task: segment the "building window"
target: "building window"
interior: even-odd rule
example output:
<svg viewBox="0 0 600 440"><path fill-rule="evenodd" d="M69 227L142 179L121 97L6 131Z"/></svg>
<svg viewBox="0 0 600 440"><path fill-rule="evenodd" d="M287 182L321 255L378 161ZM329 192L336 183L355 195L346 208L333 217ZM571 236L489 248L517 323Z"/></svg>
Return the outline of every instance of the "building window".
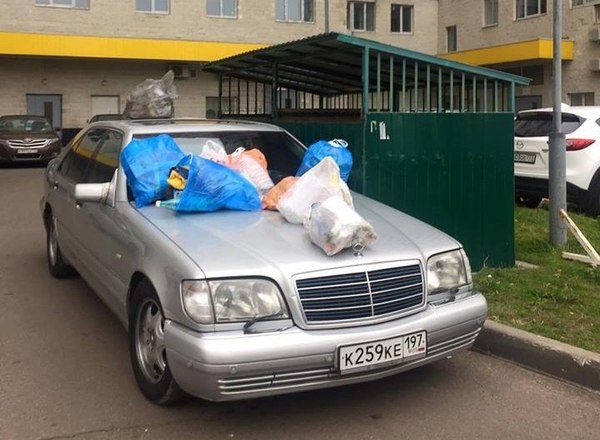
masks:
<svg viewBox="0 0 600 440"><path fill-rule="evenodd" d="M594 92L588 92L584 93L569 93L570 101L570 106L590 106L595 105L594 100L595 102L595 96Z"/></svg>
<svg viewBox="0 0 600 440"><path fill-rule="evenodd" d="M47 6L68 8L89 9L89 0L36 0L35 4L39 6Z"/></svg>
<svg viewBox="0 0 600 440"><path fill-rule="evenodd" d="M314 0L275 0L276 19L281 21L302 22L310 22L314 21Z"/></svg>
<svg viewBox="0 0 600 440"><path fill-rule="evenodd" d="M366 2L350 1L348 4L348 15L347 19L348 25L348 29L362 31L375 31L375 3L371 2Z"/></svg>
<svg viewBox="0 0 600 440"><path fill-rule="evenodd" d="M391 4L391 32L398 33L411 34L413 31L413 6L409 5Z"/></svg>
<svg viewBox="0 0 600 440"><path fill-rule="evenodd" d="M498 0L484 0L484 26L492 26L498 24Z"/></svg>
<svg viewBox="0 0 600 440"><path fill-rule="evenodd" d="M237 15L237 0L207 0L207 15L217 17L224 17L235 18Z"/></svg>
<svg viewBox="0 0 600 440"><path fill-rule="evenodd" d="M452 52L457 51L457 27L455 24L454 26L450 26L446 28L447 36L447 50L448 52Z"/></svg>
<svg viewBox="0 0 600 440"><path fill-rule="evenodd" d="M517 9L516 14L517 19L519 19L542 14L545 14L547 10L546 7L547 0L517 0L516 5Z"/></svg>
<svg viewBox="0 0 600 440"><path fill-rule="evenodd" d="M136 0L136 11L140 12L161 13L169 13L170 9L170 0Z"/></svg>
<svg viewBox="0 0 600 440"><path fill-rule="evenodd" d="M595 5L600 4L600 0L572 0L571 3L571 7L585 6L588 5Z"/></svg>

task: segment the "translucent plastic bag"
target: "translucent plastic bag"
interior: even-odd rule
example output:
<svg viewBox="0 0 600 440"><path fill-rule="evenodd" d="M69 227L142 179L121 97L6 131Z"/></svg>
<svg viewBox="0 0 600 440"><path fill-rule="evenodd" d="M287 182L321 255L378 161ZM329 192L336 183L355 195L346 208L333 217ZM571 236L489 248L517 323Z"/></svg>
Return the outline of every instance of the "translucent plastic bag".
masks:
<svg viewBox="0 0 600 440"><path fill-rule="evenodd" d="M158 136L144 139L134 139L122 150L120 161L122 165L137 207L148 205L157 200L169 197L171 192L167 181L171 168L177 165L185 155L169 135L163 134Z"/></svg>
<svg viewBox="0 0 600 440"><path fill-rule="evenodd" d="M266 193L263 198L262 203L263 209L272 210L277 210L277 205L281 197L296 183L299 178L294 176L290 176L283 179Z"/></svg>
<svg viewBox="0 0 600 440"><path fill-rule="evenodd" d="M296 175L301 176L313 167L326 157L331 157L338 165L340 170L340 174L343 180L347 182L352 168L353 162L352 156L350 152L347 148L348 144L345 140L339 139L334 139L330 141L321 140L311 145L306 152Z"/></svg>
<svg viewBox="0 0 600 440"><path fill-rule="evenodd" d="M274 185L266 169L262 167L260 163L255 158L255 153L250 152L255 150L246 151L244 148L240 147L235 152L230 155L229 166L240 173L251 182L255 185L259 192L263 193L271 189Z"/></svg>
<svg viewBox="0 0 600 440"><path fill-rule="evenodd" d="M179 212L211 212L223 209L249 211L261 209L261 200L256 188L246 179L236 172L225 166L198 156L189 155L180 162L178 166L189 166L188 178L186 184L177 201L170 203L161 203L161 206L167 206Z"/></svg>
<svg viewBox="0 0 600 440"><path fill-rule="evenodd" d="M371 225L343 200L338 196L333 196L319 204L315 204L306 216L304 223L314 244L323 249L328 256L335 255L344 249L358 245L365 247L373 243L377 238L377 234Z"/></svg>
<svg viewBox="0 0 600 440"><path fill-rule="evenodd" d="M324 201L330 197L338 194L348 205L352 206L352 197L347 185L340 177L339 169L333 158L327 157L321 161L321 162L301 176L298 180L280 199L276 207L288 222L301 224L305 214L314 203Z"/></svg>
<svg viewBox="0 0 600 440"><path fill-rule="evenodd" d="M202 151L200 154L201 157L221 164L226 165L229 163L229 158L225 149L223 145L211 139L208 139L203 146Z"/></svg>
<svg viewBox="0 0 600 440"><path fill-rule="evenodd" d="M174 116L174 106L173 101L178 97L174 81L174 72L170 70L159 80L147 79L133 88L127 98L125 109L123 113L124 117L129 119L152 118L169 118Z"/></svg>

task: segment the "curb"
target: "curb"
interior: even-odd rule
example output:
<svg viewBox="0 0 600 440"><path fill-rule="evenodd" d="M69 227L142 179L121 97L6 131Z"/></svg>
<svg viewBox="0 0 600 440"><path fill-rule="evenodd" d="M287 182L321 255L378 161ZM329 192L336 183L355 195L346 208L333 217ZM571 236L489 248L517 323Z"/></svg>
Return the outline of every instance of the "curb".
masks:
<svg viewBox="0 0 600 440"><path fill-rule="evenodd" d="M488 319L473 346L473 350L503 358L541 372L582 386L593 390L600 391L600 354L582 349L573 346L489 320Z"/></svg>

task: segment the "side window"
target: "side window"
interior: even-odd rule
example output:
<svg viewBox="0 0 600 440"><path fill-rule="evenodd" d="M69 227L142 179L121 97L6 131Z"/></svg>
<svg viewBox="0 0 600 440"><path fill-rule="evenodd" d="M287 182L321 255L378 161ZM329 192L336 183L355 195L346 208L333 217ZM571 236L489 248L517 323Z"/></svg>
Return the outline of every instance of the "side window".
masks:
<svg viewBox="0 0 600 440"><path fill-rule="evenodd" d="M87 183L103 183L111 181L115 169L118 167L123 135L117 131L107 130L104 138L95 155L93 160L90 164L88 174L86 180Z"/></svg>
<svg viewBox="0 0 600 440"><path fill-rule="evenodd" d="M81 183L85 175L87 169L92 160L95 150L106 135L107 130L98 128L91 130L82 136L78 143L74 144L72 149L68 152L58 170L68 179L75 183Z"/></svg>

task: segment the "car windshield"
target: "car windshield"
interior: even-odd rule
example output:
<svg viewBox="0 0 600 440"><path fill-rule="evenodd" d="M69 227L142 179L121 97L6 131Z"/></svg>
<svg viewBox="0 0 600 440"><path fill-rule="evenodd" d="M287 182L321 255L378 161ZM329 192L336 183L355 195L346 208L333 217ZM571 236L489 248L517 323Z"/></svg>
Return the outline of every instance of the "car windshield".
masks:
<svg viewBox="0 0 600 440"><path fill-rule="evenodd" d="M295 175L304 154L304 148L285 132L277 131L215 131L213 132L200 132L168 133L175 141L183 151L187 153L200 154L207 143L213 142L224 147L226 152L230 154L240 147L250 150L255 148L260 150L265 156L271 176L276 183L283 177ZM134 135L134 139L146 138L156 136L157 134Z"/></svg>
<svg viewBox="0 0 600 440"><path fill-rule="evenodd" d="M46 118L34 117L4 117L0 119L0 132L36 133L45 133L53 131L52 127Z"/></svg>
<svg viewBox="0 0 600 440"><path fill-rule="evenodd" d="M552 125L553 116L553 112L527 112L518 114L515 120L515 136L522 137L538 137L547 136L553 131L553 123ZM565 135L573 132L582 125L585 119L569 113L562 113L562 118L561 130Z"/></svg>

